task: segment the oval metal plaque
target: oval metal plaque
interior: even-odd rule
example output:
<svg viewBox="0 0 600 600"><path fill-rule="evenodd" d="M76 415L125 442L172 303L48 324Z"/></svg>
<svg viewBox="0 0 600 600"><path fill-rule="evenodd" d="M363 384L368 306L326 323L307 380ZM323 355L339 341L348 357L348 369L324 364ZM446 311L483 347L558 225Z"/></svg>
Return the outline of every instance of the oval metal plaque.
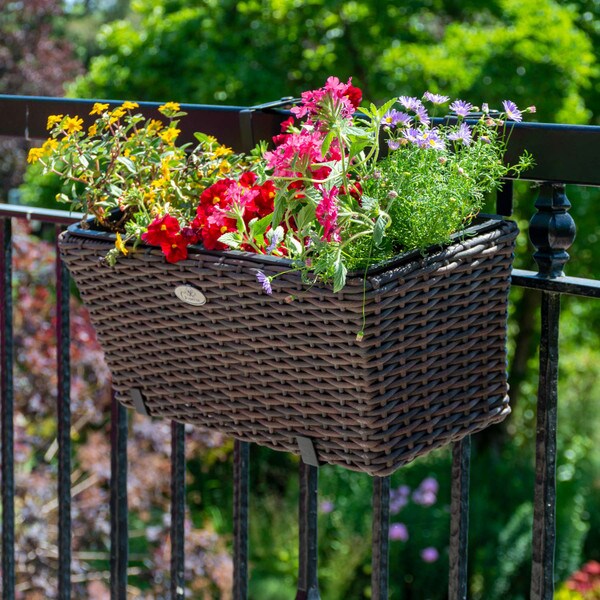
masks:
<svg viewBox="0 0 600 600"><path fill-rule="evenodd" d="M181 285L176 287L174 291L176 296L181 300L186 303L195 306L203 306L206 302L206 298L204 294L199 290L189 285Z"/></svg>

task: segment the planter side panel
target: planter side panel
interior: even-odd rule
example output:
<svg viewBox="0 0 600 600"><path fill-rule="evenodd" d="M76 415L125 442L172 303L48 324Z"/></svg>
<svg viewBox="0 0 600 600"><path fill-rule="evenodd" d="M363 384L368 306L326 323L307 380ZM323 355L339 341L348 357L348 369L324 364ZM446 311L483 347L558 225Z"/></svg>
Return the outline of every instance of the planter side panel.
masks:
<svg viewBox="0 0 600 600"><path fill-rule="evenodd" d="M320 285L306 290L295 273L284 274L273 281L273 296L264 295L255 277L257 268L271 275L285 269L274 261L246 260L224 253L217 256L199 251L177 264L167 264L158 248L139 249L110 268L101 259L115 242L65 232L60 241L61 253L87 305L113 375L113 384L119 400L131 408L139 392L149 414L216 429L240 439L298 454L297 435L312 438L320 461L378 475L387 474L415 457L504 418L509 411L506 396L506 303L515 226L500 221L492 232L458 243L430 258L409 261L363 281L353 279L339 295ZM204 294L205 305L190 306L175 295L175 287L189 284ZM362 325L363 303L366 317L365 338L361 344L355 338Z"/></svg>

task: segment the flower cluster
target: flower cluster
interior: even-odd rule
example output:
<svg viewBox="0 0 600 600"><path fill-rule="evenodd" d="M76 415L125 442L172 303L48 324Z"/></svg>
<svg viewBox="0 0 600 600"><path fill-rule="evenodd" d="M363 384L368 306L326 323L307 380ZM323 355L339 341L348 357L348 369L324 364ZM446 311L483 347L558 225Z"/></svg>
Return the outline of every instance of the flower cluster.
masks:
<svg viewBox="0 0 600 600"><path fill-rule="evenodd" d="M432 477L426 477L412 493L410 487L404 484L390 490L390 501L389 508L391 517L395 517L398 514L409 504L411 499L414 504L423 507L432 507L437 501L437 495L439 488L438 481ZM388 534L390 541L408 542L409 538L409 530L405 523L397 521L390 522ZM420 556L423 561L427 563L435 563L439 558L439 551L433 546L424 547L420 552Z"/></svg>
<svg viewBox="0 0 600 600"><path fill-rule="evenodd" d="M577 598L583 600L595 600L600 599L600 563L592 560L588 562L577 571L571 575L565 584L565 589L574 592L578 596L567 596L574 600Z"/></svg>
<svg viewBox="0 0 600 600"><path fill-rule="evenodd" d="M499 187L502 177L516 175L533 164L526 152L514 166L503 161L511 124L535 107L520 110L512 101L503 101L504 112L491 111L485 102L480 109L467 102L427 91L422 97L398 96L379 106L361 107L362 92L351 83L330 76L322 88L305 92L269 151L263 143L249 156L237 155L208 136L197 133L198 147L177 146L179 118L184 115L177 103L167 103L159 109L168 122L147 119L132 112L138 106L130 101L112 110L108 104L96 103L90 113L98 117L85 133L80 117L57 115L49 118L50 141L30 151L30 161L42 161L47 171L58 173L71 185L70 192L59 197L94 216L100 225L118 233L109 260L128 254L140 241L161 247L167 261L175 262L186 259L189 245L200 244L209 251L231 249L288 258L307 282L332 281L334 292L343 288L349 270L365 269L400 252L445 243L456 232L465 227L481 209L485 194ZM267 294L273 293L272 278L259 271L256 277ZM435 118L434 110L452 111L448 118Z"/></svg>

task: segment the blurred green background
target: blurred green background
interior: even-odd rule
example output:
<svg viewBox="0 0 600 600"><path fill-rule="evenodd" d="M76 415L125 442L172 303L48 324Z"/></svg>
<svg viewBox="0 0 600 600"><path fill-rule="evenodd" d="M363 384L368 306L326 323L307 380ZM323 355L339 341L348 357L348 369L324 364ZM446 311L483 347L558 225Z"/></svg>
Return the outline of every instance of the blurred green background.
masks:
<svg viewBox="0 0 600 600"><path fill-rule="evenodd" d="M352 79L369 100L379 102L394 95L438 92L494 107L509 98L521 106L537 105L537 121L600 125L600 0L488 0L408 0L404 2L316 0L84 0L24 2L1 1L0 21L0 92L104 98L246 105L261 103L321 86L328 75ZM509 318L512 415L501 427L475 437L472 463L469 568L469 598L525 600L529 593L540 294L513 288ZM587 561L600 559L600 510L600 302L565 296L561 318L556 579L564 600L584 597L565 590L562 583ZM390 578L391 599L446 599L448 557L450 457L446 449L401 469L393 478L394 498L391 535ZM283 600L294 596L297 561L297 459L253 447L251 515L251 597L257 600ZM370 479L365 476L327 467L320 470L320 583L325 600L358 600L370 597ZM231 447L226 445L218 453L208 444L188 464L188 498L193 526L212 530L228 544L231 539ZM578 232L566 273L586 277L599 277L600 195L598 189L567 187ZM535 269L526 232L537 191L521 182L515 190L515 217L522 229L516 266ZM5 198L21 184L26 147L9 140L1 140L0 188ZM24 203L51 206L57 184L32 167L24 175L26 183L17 194ZM134 573L141 594L160 599L159 585ZM141 532L154 525L157 514L139 515ZM203 597L227 598L223 586L215 585ZM169 507L164 497L156 506ZM140 553L152 545L141 542Z"/></svg>

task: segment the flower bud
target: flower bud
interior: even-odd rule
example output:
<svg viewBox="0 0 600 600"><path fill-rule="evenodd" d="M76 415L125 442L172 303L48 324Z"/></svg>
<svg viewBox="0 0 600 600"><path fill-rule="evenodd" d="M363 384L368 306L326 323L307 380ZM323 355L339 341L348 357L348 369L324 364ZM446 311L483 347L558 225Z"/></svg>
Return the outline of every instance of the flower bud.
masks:
<svg viewBox="0 0 600 600"><path fill-rule="evenodd" d="M398 193L396 191L392 190L388 192L388 198L393 199L394 199L398 197Z"/></svg>

